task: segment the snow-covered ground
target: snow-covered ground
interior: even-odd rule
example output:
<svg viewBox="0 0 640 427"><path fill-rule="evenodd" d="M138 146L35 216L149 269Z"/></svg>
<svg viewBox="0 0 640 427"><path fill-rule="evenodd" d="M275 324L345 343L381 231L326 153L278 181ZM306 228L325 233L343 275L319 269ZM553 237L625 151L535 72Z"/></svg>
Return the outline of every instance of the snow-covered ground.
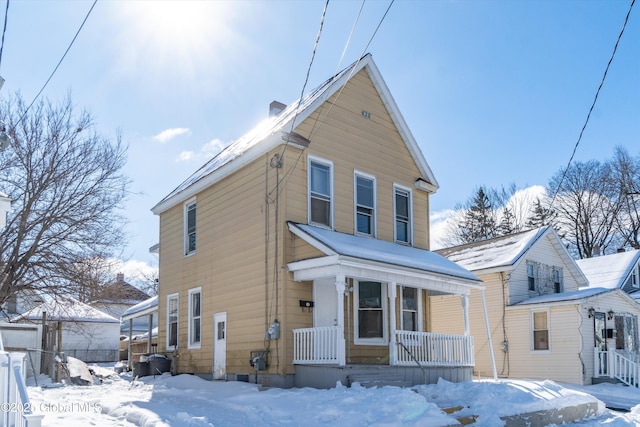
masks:
<svg viewBox="0 0 640 427"><path fill-rule="evenodd" d="M439 426L456 425L456 418L444 413L441 408L457 406L465 407L456 416L473 415L478 416L475 426L503 426L500 416L524 413L595 401L599 403L599 416L572 425L591 426L634 426L640 424L640 393L638 389L609 384L580 387L548 381L473 381L461 383L441 382L437 384L405 388L392 387L364 388L354 384L350 389L339 385L330 390L304 389L273 389L262 391L254 384L238 382L211 382L189 375L146 377L133 381L128 373L107 378L92 386L80 386L53 384L45 377L38 377L38 387L30 380L28 391L35 411L46 414L42 426L155 426L376 426ZM627 413L608 411L602 401L612 406L630 409Z"/></svg>

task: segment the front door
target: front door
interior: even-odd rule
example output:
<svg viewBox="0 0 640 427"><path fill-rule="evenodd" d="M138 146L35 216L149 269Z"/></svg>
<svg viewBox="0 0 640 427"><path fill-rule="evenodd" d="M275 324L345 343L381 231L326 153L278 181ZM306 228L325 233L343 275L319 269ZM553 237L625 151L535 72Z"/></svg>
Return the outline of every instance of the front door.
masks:
<svg viewBox="0 0 640 427"><path fill-rule="evenodd" d="M325 279L314 280L313 284L314 302L313 316L314 318L314 327L337 326L337 293L335 285L335 279Z"/></svg>
<svg viewBox="0 0 640 427"><path fill-rule="evenodd" d="M214 347L213 370L213 379L225 379L226 369L226 347L227 313L224 312L214 314Z"/></svg>

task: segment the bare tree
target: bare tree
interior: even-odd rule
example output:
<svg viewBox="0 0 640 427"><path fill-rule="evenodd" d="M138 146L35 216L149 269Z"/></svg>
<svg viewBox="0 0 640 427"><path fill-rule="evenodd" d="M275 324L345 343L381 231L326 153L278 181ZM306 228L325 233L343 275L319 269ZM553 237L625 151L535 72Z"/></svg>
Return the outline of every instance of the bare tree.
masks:
<svg viewBox="0 0 640 427"><path fill-rule="evenodd" d="M609 246L614 244L616 218L620 209L618 201L618 190L611 177L610 164L593 160L586 162L574 162L564 174L562 170L556 173L549 182L548 189L549 195L558 190L553 208L558 214L554 223L569 245L569 249L579 258L588 258L606 250Z"/></svg>
<svg viewBox="0 0 640 427"><path fill-rule="evenodd" d="M21 289L40 291L55 295L73 293L75 287L68 285L82 283L87 273L77 266L87 265L87 260L106 259L117 253L124 246L123 231L124 219L120 212L130 181L120 172L126 161L126 149L119 134L112 138L101 136L94 130L92 116L87 111L75 112L69 95L59 105L43 100L27 109L19 94L0 104L0 115L13 139L10 147L0 153L0 191L7 193L13 202L6 226L0 233L0 305Z"/></svg>
<svg viewBox="0 0 640 427"><path fill-rule="evenodd" d="M620 248L629 245L636 249L640 249L640 156L633 158L624 147L616 147L614 156L611 162L612 176L613 182L619 184L619 193L620 211L616 218L616 229L620 236Z"/></svg>

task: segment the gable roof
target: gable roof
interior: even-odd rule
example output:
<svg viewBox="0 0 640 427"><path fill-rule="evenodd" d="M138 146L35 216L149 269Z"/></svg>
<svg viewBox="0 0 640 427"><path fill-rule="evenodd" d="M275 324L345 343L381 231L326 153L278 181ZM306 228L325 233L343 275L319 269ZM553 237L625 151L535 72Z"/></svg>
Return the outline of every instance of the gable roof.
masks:
<svg viewBox="0 0 640 427"><path fill-rule="evenodd" d="M640 249L622 252L595 257L577 260L577 264L589 281L589 286L594 286L612 289L613 288L622 288L632 269L640 259Z"/></svg>
<svg viewBox="0 0 640 427"><path fill-rule="evenodd" d="M481 288L481 280L471 272L436 253L426 250L377 239L338 232L304 224L288 222L289 229L296 235L309 243L329 256L357 259L370 262L374 262L390 266L423 271L462 280Z"/></svg>
<svg viewBox="0 0 640 427"><path fill-rule="evenodd" d="M509 309L517 309L537 305L542 305L546 306L553 305L567 305L584 303L585 301L601 297L607 294L617 295L631 304L635 305L638 303L630 297L627 293L617 289L609 289L598 287L589 287L574 291L554 294L549 294L537 296L506 307Z"/></svg>
<svg viewBox="0 0 640 427"><path fill-rule="evenodd" d="M199 192L251 162L270 150L286 142L292 130L290 125L299 125L333 95L338 92L351 78L363 69L367 72L382 101L414 160L426 184L422 188L434 193L438 188L438 184L417 143L410 131L377 67L374 62L371 54L367 54L326 81L306 95L292 103L278 115L269 119L230 144L195 172L151 209L154 214L159 214L174 206L187 200Z"/></svg>
<svg viewBox="0 0 640 427"><path fill-rule="evenodd" d="M120 323L120 320L75 299L70 297L64 297L58 296L54 298L11 320L15 322L23 320L40 321L44 312L46 312L47 320L58 321L80 322L101 323Z"/></svg>
<svg viewBox="0 0 640 427"><path fill-rule="evenodd" d="M143 291L133 286L124 280L124 276L122 274L118 274L116 281L101 288L97 296L92 303L121 304L126 304L131 305L136 304L149 298L149 295Z"/></svg>
<svg viewBox="0 0 640 427"><path fill-rule="evenodd" d="M538 242L547 237L558 253L564 264L576 278L578 282L582 281L586 284L587 280L565 248L555 230L550 225L540 228L463 245L437 250L439 254L477 274L512 270L524 259L524 255Z"/></svg>

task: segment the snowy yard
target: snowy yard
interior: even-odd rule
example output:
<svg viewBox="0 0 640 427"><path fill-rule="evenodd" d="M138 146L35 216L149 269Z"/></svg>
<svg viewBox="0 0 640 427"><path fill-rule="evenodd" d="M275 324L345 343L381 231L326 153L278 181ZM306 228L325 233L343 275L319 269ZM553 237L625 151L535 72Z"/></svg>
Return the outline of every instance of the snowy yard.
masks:
<svg viewBox="0 0 640 427"><path fill-rule="evenodd" d="M44 413L43 426L201 426L437 426L456 425L457 419L442 412L441 407L465 406L457 415L477 415L476 426L503 426L500 416L517 414L588 402L599 402L599 416L573 425L598 426L604 423L613 426L640 425L640 404L639 390L618 385L607 384L583 387L565 386L549 381L477 381L453 384L448 382L411 388L385 387L368 389L355 385L350 388L339 386L329 390L303 389L274 389L259 391L256 385L242 382L211 382L189 375L146 377L133 382L128 374L110 377L93 386L78 386L53 384L45 377L38 377L39 387L30 381L29 394L36 412ZM627 413L608 411L596 397L607 400L607 405L632 409Z"/></svg>

